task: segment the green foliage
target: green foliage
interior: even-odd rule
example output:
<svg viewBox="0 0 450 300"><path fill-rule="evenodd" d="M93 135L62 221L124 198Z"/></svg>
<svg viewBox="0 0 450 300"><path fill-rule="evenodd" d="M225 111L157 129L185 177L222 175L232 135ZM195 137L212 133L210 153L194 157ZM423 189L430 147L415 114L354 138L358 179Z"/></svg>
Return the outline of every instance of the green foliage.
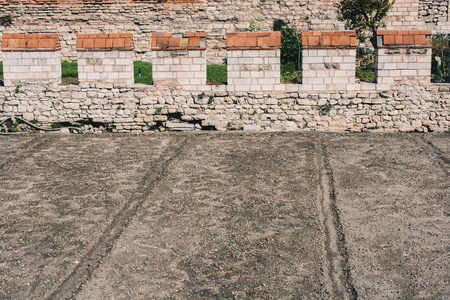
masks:
<svg viewBox="0 0 450 300"><path fill-rule="evenodd" d="M0 62L0 76L4 75L3 74L3 64L4 63Z"/></svg>
<svg viewBox="0 0 450 300"><path fill-rule="evenodd" d="M10 120L9 120L4 123L3 122L3 126L5 126L7 130L7 132L18 132L19 130L17 122L14 122Z"/></svg>
<svg viewBox="0 0 450 300"><path fill-rule="evenodd" d="M360 79L360 81L372 83L373 82L375 82L375 75L373 69L369 68L361 68L357 67L356 69L355 76L356 78Z"/></svg>
<svg viewBox="0 0 450 300"><path fill-rule="evenodd" d="M214 97L210 95L208 100L208 104L212 104L214 101Z"/></svg>
<svg viewBox="0 0 450 300"><path fill-rule="evenodd" d="M154 113L156 114L154 115L159 115L161 113L162 109L161 107L157 108L156 108Z"/></svg>
<svg viewBox="0 0 450 300"><path fill-rule="evenodd" d="M152 64L147 62L138 61L134 61L134 79L135 83L152 84L153 84L152 71Z"/></svg>
<svg viewBox="0 0 450 300"><path fill-rule="evenodd" d="M12 23L12 19L10 15L5 15L0 17L0 25L5 27L9 27Z"/></svg>
<svg viewBox="0 0 450 300"><path fill-rule="evenodd" d="M333 105L329 104L324 104L326 105L322 105L318 106L318 107L320 114L324 115L324 114L328 113L333 109Z"/></svg>
<svg viewBox="0 0 450 300"><path fill-rule="evenodd" d="M299 65L300 61L299 57L300 51L300 41L298 36L296 30L290 27L284 27L281 32L281 64L287 64L293 62L296 68L295 70L300 70Z"/></svg>
<svg viewBox="0 0 450 300"><path fill-rule="evenodd" d="M205 98L206 95L203 91L202 93L198 95L198 97L200 100L204 98Z"/></svg>
<svg viewBox="0 0 450 300"><path fill-rule="evenodd" d="M242 31L247 32L253 32L260 31L262 30L262 26L260 24L256 24L255 21L256 20L251 20L249 27L242 30Z"/></svg>
<svg viewBox="0 0 450 300"><path fill-rule="evenodd" d="M286 22L280 19L275 19L272 27L273 31L282 31L282 30L287 24Z"/></svg>
<svg viewBox="0 0 450 300"><path fill-rule="evenodd" d="M347 28L354 30L357 32L358 39L363 42L370 37L370 40L373 46L376 47L376 31L381 24L383 19L387 14L390 9L395 2L395 0L341 0L337 5L338 20L344 21Z"/></svg>
<svg viewBox="0 0 450 300"><path fill-rule="evenodd" d="M450 82L449 74L450 60L449 62L450 49L449 51L450 34L446 33L438 33L433 35L432 44L433 45L432 52L432 66L431 73L433 82Z"/></svg>
<svg viewBox="0 0 450 300"><path fill-rule="evenodd" d="M78 78L78 74L77 63L76 61L72 62L68 61L62 61L61 64L61 72L62 78Z"/></svg>
<svg viewBox="0 0 450 300"><path fill-rule="evenodd" d="M297 71L296 64L293 62L289 62L289 63L281 65L281 69L280 73L281 77L280 79L281 83L300 83L301 75L301 71Z"/></svg>
<svg viewBox="0 0 450 300"><path fill-rule="evenodd" d="M226 84L227 82L227 66L225 65L207 65L207 82L216 83L222 83Z"/></svg>
<svg viewBox="0 0 450 300"><path fill-rule="evenodd" d="M64 127L64 125L59 123L52 123L51 126L52 129L58 129Z"/></svg>

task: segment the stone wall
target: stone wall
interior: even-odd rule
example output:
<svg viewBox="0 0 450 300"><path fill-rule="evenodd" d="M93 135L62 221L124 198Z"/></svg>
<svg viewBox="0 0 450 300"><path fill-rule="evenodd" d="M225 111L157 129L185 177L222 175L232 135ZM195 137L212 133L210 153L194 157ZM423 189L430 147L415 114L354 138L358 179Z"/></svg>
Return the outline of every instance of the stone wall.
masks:
<svg viewBox="0 0 450 300"><path fill-rule="evenodd" d="M337 92L260 94L246 93L193 93L181 91L174 87L161 87L137 85L130 87L117 87L106 84L98 84L94 86L61 86L55 89L44 85L24 85L17 89L13 87L0 87L0 115L5 117L13 115L22 116L28 120L35 120L40 124L48 126L52 123L65 122L77 124L88 124L83 127L92 129L91 125L115 132L143 132L156 129L164 130L170 124L190 125L195 129L239 130L245 128L268 130L304 130L393 132L398 131L448 131L450 122L450 96L449 87L436 85L421 86L405 83L400 84L390 91L380 92Z"/></svg>
<svg viewBox="0 0 450 300"><path fill-rule="evenodd" d="M76 60L76 38L77 34L129 32L134 35L136 60L151 61L151 36L153 32L207 32L207 47L208 63L222 63L226 55L226 34L235 32L249 27L252 20L264 31L271 31L274 20L279 19L283 20L299 30L330 30L337 29L336 15L334 7L335 0L300 1L284 0L230 0L203 1L196 3L155 3L155 1L123 2L108 4L89 4L89 1L82 1L85 5L22 5L22 0L2 2L10 5L3 6L1 15L10 15L13 22L11 26L5 28L0 26L0 36L2 32L21 33L58 33L61 38L63 60Z"/></svg>
<svg viewBox="0 0 450 300"><path fill-rule="evenodd" d="M447 0L420 0L419 11L419 18L428 24L432 24L437 25L440 23L448 21L448 17L449 1Z"/></svg>

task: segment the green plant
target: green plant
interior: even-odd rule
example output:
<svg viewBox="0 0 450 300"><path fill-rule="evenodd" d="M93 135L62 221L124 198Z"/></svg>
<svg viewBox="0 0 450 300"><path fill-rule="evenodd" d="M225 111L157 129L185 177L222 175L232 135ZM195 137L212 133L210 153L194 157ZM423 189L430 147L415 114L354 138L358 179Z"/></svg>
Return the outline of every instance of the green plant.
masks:
<svg viewBox="0 0 450 300"><path fill-rule="evenodd" d="M227 127L228 130L232 129L232 123L230 122L228 122L226 127Z"/></svg>
<svg viewBox="0 0 450 300"><path fill-rule="evenodd" d="M353 101L350 101L347 105L347 107L353 107L351 106L355 105Z"/></svg>
<svg viewBox="0 0 450 300"><path fill-rule="evenodd" d="M209 96L208 104L212 104L214 101L214 97L213 96Z"/></svg>
<svg viewBox="0 0 450 300"><path fill-rule="evenodd" d="M281 64L285 64L292 63L295 65L295 69L296 71L300 69L300 40L295 29L290 27L284 27L281 32L281 48L280 52L281 60Z"/></svg>
<svg viewBox="0 0 450 300"><path fill-rule="evenodd" d="M135 83L152 84L153 84L152 71L152 64L147 62L138 61L134 61L134 79Z"/></svg>
<svg viewBox="0 0 450 300"><path fill-rule="evenodd" d="M4 63L0 62L0 75L4 74L3 73L3 64Z"/></svg>
<svg viewBox="0 0 450 300"><path fill-rule="evenodd" d="M280 75L281 77L280 79L281 83L299 83L301 79L301 71L297 71L296 68L295 63L291 62L290 63L281 65Z"/></svg>
<svg viewBox="0 0 450 300"><path fill-rule="evenodd" d="M207 65L207 82L216 83L222 83L226 84L227 82L227 66L225 65Z"/></svg>
<svg viewBox="0 0 450 300"><path fill-rule="evenodd" d="M19 93L20 89L21 86L19 85L17 85L15 89L15 93Z"/></svg>
<svg viewBox="0 0 450 300"><path fill-rule="evenodd" d="M360 41L365 42L369 37L373 46L377 48L376 37L376 32L378 28L382 23L383 18L385 17L392 6L395 2L395 0L341 0L336 4L337 8L338 21L344 21L347 28L350 29L355 30Z"/></svg>
<svg viewBox="0 0 450 300"><path fill-rule="evenodd" d="M450 38L450 34L446 33L438 33L433 35L432 42L432 68L431 73L433 82L440 82L449 81L449 75L448 70L450 66L449 56L450 54L449 46Z"/></svg>
<svg viewBox="0 0 450 300"><path fill-rule="evenodd" d="M62 78L78 78L78 72L77 63L76 61L72 62L66 61L62 61L61 64L61 74Z"/></svg>
<svg viewBox="0 0 450 300"><path fill-rule="evenodd" d="M117 110L120 110L122 108L121 105L118 105L117 108Z"/></svg>
<svg viewBox="0 0 450 300"><path fill-rule="evenodd" d="M333 105L329 104L326 104L318 106L319 111L321 114L325 114L330 112L333 108Z"/></svg>
<svg viewBox="0 0 450 300"><path fill-rule="evenodd" d="M0 25L5 27L9 27L12 23L12 19L10 15L5 15L0 17Z"/></svg>
<svg viewBox="0 0 450 300"><path fill-rule="evenodd" d="M262 26L260 24L256 24L255 21L256 20L251 20L249 27L242 30L242 31L247 32L253 32L260 31L262 30Z"/></svg>
<svg viewBox="0 0 450 300"><path fill-rule="evenodd" d="M17 122L14 122L10 120L9 120L4 123L5 127L6 125L7 131L8 132L18 132L19 130Z"/></svg>
<svg viewBox="0 0 450 300"><path fill-rule="evenodd" d="M159 115L161 112L162 108L160 107L158 108L156 108L154 113L157 115Z"/></svg>
<svg viewBox="0 0 450 300"><path fill-rule="evenodd" d="M56 129L64 127L65 126L59 123L52 123L51 126L52 129Z"/></svg>
<svg viewBox="0 0 450 300"><path fill-rule="evenodd" d="M256 115L257 114L257 110L253 110L252 115Z"/></svg>
<svg viewBox="0 0 450 300"><path fill-rule="evenodd" d="M203 91L202 93L198 95L198 97L200 100L204 98L205 98L206 95Z"/></svg>
<svg viewBox="0 0 450 300"><path fill-rule="evenodd" d="M364 69L357 67L355 71L355 77L359 79L364 82L375 82L375 76L374 71L370 68L366 68Z"/></svg>

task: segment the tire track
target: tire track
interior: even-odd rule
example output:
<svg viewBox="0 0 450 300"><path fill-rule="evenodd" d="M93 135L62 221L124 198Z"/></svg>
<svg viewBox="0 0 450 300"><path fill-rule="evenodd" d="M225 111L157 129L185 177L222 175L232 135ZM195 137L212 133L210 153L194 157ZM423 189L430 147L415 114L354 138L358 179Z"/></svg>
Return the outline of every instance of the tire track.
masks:
<svg viewBox="0 0 450 300"><path fill-rule="evenodd" d="M443 170L446 175L449 176L450 174L449 168L450 162L450 160L448 156L440 149L433 144L433 142L427 139L425 135L423 138L415 138L416 141L420 141L420 143L424 144L429 151L430 152L437 156L438 160L438 163Z"/></svg>
<svg viewBox="0 0 450 300"><path fill-rule="evenodd" d="M140 189L136 192L135 196L128 202L124 206L111 223L97 242L85 256L81 259L79 263L72 272L46 299L74 299L77 293L81 290L83 286L91 277L93 272L99 267L103 260L111 251L116 241L121 235L123 231L128 225L155 186L165 175L166 171L170 165L180 154L185 147L188 138L185 138L176 140L174 146L166 151L153 163L148 168L150 171L145 174L139 184Z"/></svg>
<svg viewBox="0 0 450 300"><path fill-rule="evenodd" d="M32 139L22 146L22 149L26 148L25 149L25 150L16 155L0 164L0 170L17 161L24 157L30 153L35 152L39 150L41 150L50 142L51 142L55 141L50 139L52 138L48 136L46 137L39 136Z"/></svg>
<svg viewBox="0 0 450 300"><path fill-rule="evenodd" d="M336 198L333 174L329 159L328 151L322 139L316 147L320 179L320 185L318 189L319 218L323 225L325 230L325 237L326 259L324 265L324 270L326 282L325 287L330 293L332 299L358 299L357 292L354 286L349 267L349 261L344 234L342 230L342 226L336 204Z"/></svg>

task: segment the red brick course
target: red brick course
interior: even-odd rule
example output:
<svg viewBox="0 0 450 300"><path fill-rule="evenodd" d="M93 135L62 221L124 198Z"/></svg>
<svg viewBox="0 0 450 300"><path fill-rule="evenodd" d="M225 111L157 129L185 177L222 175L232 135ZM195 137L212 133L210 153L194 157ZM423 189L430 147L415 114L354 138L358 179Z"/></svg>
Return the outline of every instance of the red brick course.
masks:
<svg viewBox="0 0 450 300"><path fill-rule="evenodd" d="M377 46L380 48L385 48L396 47L394 48L403 47L416 47L427 48L432 47L432 43L431 38L432 32L425 30L426 31L412 30L399 31L393 30L394 31L382 30L377 31L377 36L382 37L382 44Z"/></svg>
<svg viewBox="0 0 450 300"><path fill-rule="evenodd" d="M341 48L352 49L356 48L356 31L326 31L320 32L316 31L314 32L302 32L301 36L302 46L303 48L314 49L320 49Z"/></svg>
<svg viewBox="0 0 450 300"><path fill-rule="evenodd" d="M152 33L152 50L156 51L189 50L205 50L206 48L205 40L206 36L206 33L201 32L197 33L185 33L181 34L163 33Z"/></svg>
<svg viewBox="0 0 450 300"><path fill-rule="evenodd" d="M122 33L118 34L79 34L77 37L77 51L81 52L86 51L94 52L97 51L130 51L134 50L133 37L131 33Z"/></svg>
<svg viewBox="0 0 450 300"><path fill-rule="evenodd" d="M241 32L237 33L227 33L227 50L256 50L273 49L277 49L281 47L281 32Z"/></svg>
<svg viewBox="0 0 450 300"><path fill-rule="evenodd" d="M32 52L45 51L52 52L61 50L61 47L58 35L56 34L9 34L5 33L2 38L1 50L5 52Z"/></svg>

